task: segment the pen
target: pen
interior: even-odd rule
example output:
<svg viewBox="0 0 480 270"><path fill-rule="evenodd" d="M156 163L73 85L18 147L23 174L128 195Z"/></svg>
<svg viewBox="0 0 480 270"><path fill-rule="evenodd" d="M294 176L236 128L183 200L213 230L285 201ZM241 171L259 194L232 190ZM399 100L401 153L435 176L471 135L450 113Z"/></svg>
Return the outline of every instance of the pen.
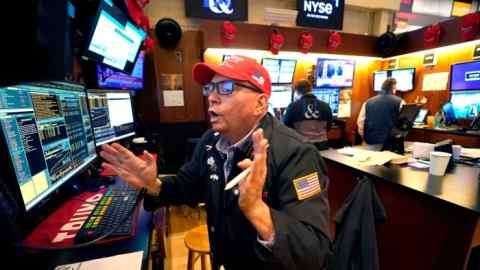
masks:
<svg viewBox="0 0 480 270"><path fill-rule="evenodd" d="M224 190L228 190L232 188L238 184L244 179L248 176L251 170L251 167L250 167L246 169L239 174L227 183Z"/></svg>

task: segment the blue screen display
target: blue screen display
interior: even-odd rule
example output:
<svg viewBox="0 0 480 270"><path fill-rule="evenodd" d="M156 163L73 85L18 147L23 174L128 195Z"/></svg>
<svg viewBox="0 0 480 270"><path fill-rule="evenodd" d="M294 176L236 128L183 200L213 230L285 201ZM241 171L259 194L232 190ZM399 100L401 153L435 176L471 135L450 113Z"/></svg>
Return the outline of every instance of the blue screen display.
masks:
<svg viewBox="0 0 480 270"><path fill-rule="evenodd" d="M450 100L455 116L455 118L460 119L472 119L479 115L478 114L480 109L480 91L469 91L467 92L453 92Z"/></svg>
<svg viewBox="0 0 480 270"><path fill-rule="evenodd" d="M456 64L452 65L451 70L451 90L455 91L470 90L480 90L480 61L471 62Z"/></svg>

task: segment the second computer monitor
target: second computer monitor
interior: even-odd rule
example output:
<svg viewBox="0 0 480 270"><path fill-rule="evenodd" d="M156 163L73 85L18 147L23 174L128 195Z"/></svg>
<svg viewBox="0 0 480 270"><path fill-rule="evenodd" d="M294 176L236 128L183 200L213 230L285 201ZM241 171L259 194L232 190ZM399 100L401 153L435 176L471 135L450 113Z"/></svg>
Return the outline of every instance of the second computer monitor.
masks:
<svg viewBox="0 0 480 270"><path fill-rule="evenodd" d="M312 92L317 98L325 102L329 105L333 115L335 118L338 114L339 102L339 94L340 90L335 88L331 89L325 88L313 88Z"/></svg>
<svg viewBox="0 0 480 270"><path fill-rule="evenodd" d="M24 205L26 211L30 210L76 174L85 169L88 164L96 158L95 149L84 87L76 84L47 82L36 83L0 88L0 146L3 156L0 172L2 179L11 183L10 187L13 192Z"/></svg>
<svg viewBox="0 0 480 270"><path fill-rule="evenodd" d="M128 91L123 91L113 90L109 91L103 90L88 90L88 97L90 110L92 121L92 126L94 131L96 146L112 142L135 135L134 122L134 115L132 106L131 95Z"/></svg>

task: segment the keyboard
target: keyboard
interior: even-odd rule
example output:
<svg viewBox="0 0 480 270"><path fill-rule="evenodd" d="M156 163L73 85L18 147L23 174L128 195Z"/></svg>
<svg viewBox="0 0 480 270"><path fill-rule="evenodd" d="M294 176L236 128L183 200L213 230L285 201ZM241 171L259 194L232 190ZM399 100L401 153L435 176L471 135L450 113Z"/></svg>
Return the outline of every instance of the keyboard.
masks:
<svg viewBox="0 0 480 270"><path fill-rule="evenodd" d="M121 223L109 236L99 241L98 243L120 239L133 236L136 223L137 212L135 208L130 214L129 212L135 204L138 193L136 189L125 187L116 188L118 187L108 189L102 198L95 207L74 238L74 242L77 244L90 241L106 234L107 233L118 224Z"/></svg>

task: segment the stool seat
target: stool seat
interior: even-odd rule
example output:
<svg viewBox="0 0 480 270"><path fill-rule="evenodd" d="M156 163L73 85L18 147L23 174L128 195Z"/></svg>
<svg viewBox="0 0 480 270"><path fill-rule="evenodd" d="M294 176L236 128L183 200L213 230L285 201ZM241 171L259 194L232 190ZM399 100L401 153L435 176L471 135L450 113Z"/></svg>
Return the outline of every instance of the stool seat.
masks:
<svg viewBox="0 0 480 270"><path fill-rule="evenodd" d="M201 225L194 228L188 232L187 233L185 237L185 244L187 248L195 252L202 253L210 253L210 248L209 243L207 226L205 225Z"/></svg>
<svg viewBox="0 0 480 270"><path fill-rule="evenodd" d="M210 257L210 249L208 235L208 230L206 225L201 225L192 229L186 233L184 240L185 244L188 249L188 259L187 270L193 270L193 266L195 261L194 254L197 253L201 259L201 264L202 270L208 270L206 257Z"/></svg>

